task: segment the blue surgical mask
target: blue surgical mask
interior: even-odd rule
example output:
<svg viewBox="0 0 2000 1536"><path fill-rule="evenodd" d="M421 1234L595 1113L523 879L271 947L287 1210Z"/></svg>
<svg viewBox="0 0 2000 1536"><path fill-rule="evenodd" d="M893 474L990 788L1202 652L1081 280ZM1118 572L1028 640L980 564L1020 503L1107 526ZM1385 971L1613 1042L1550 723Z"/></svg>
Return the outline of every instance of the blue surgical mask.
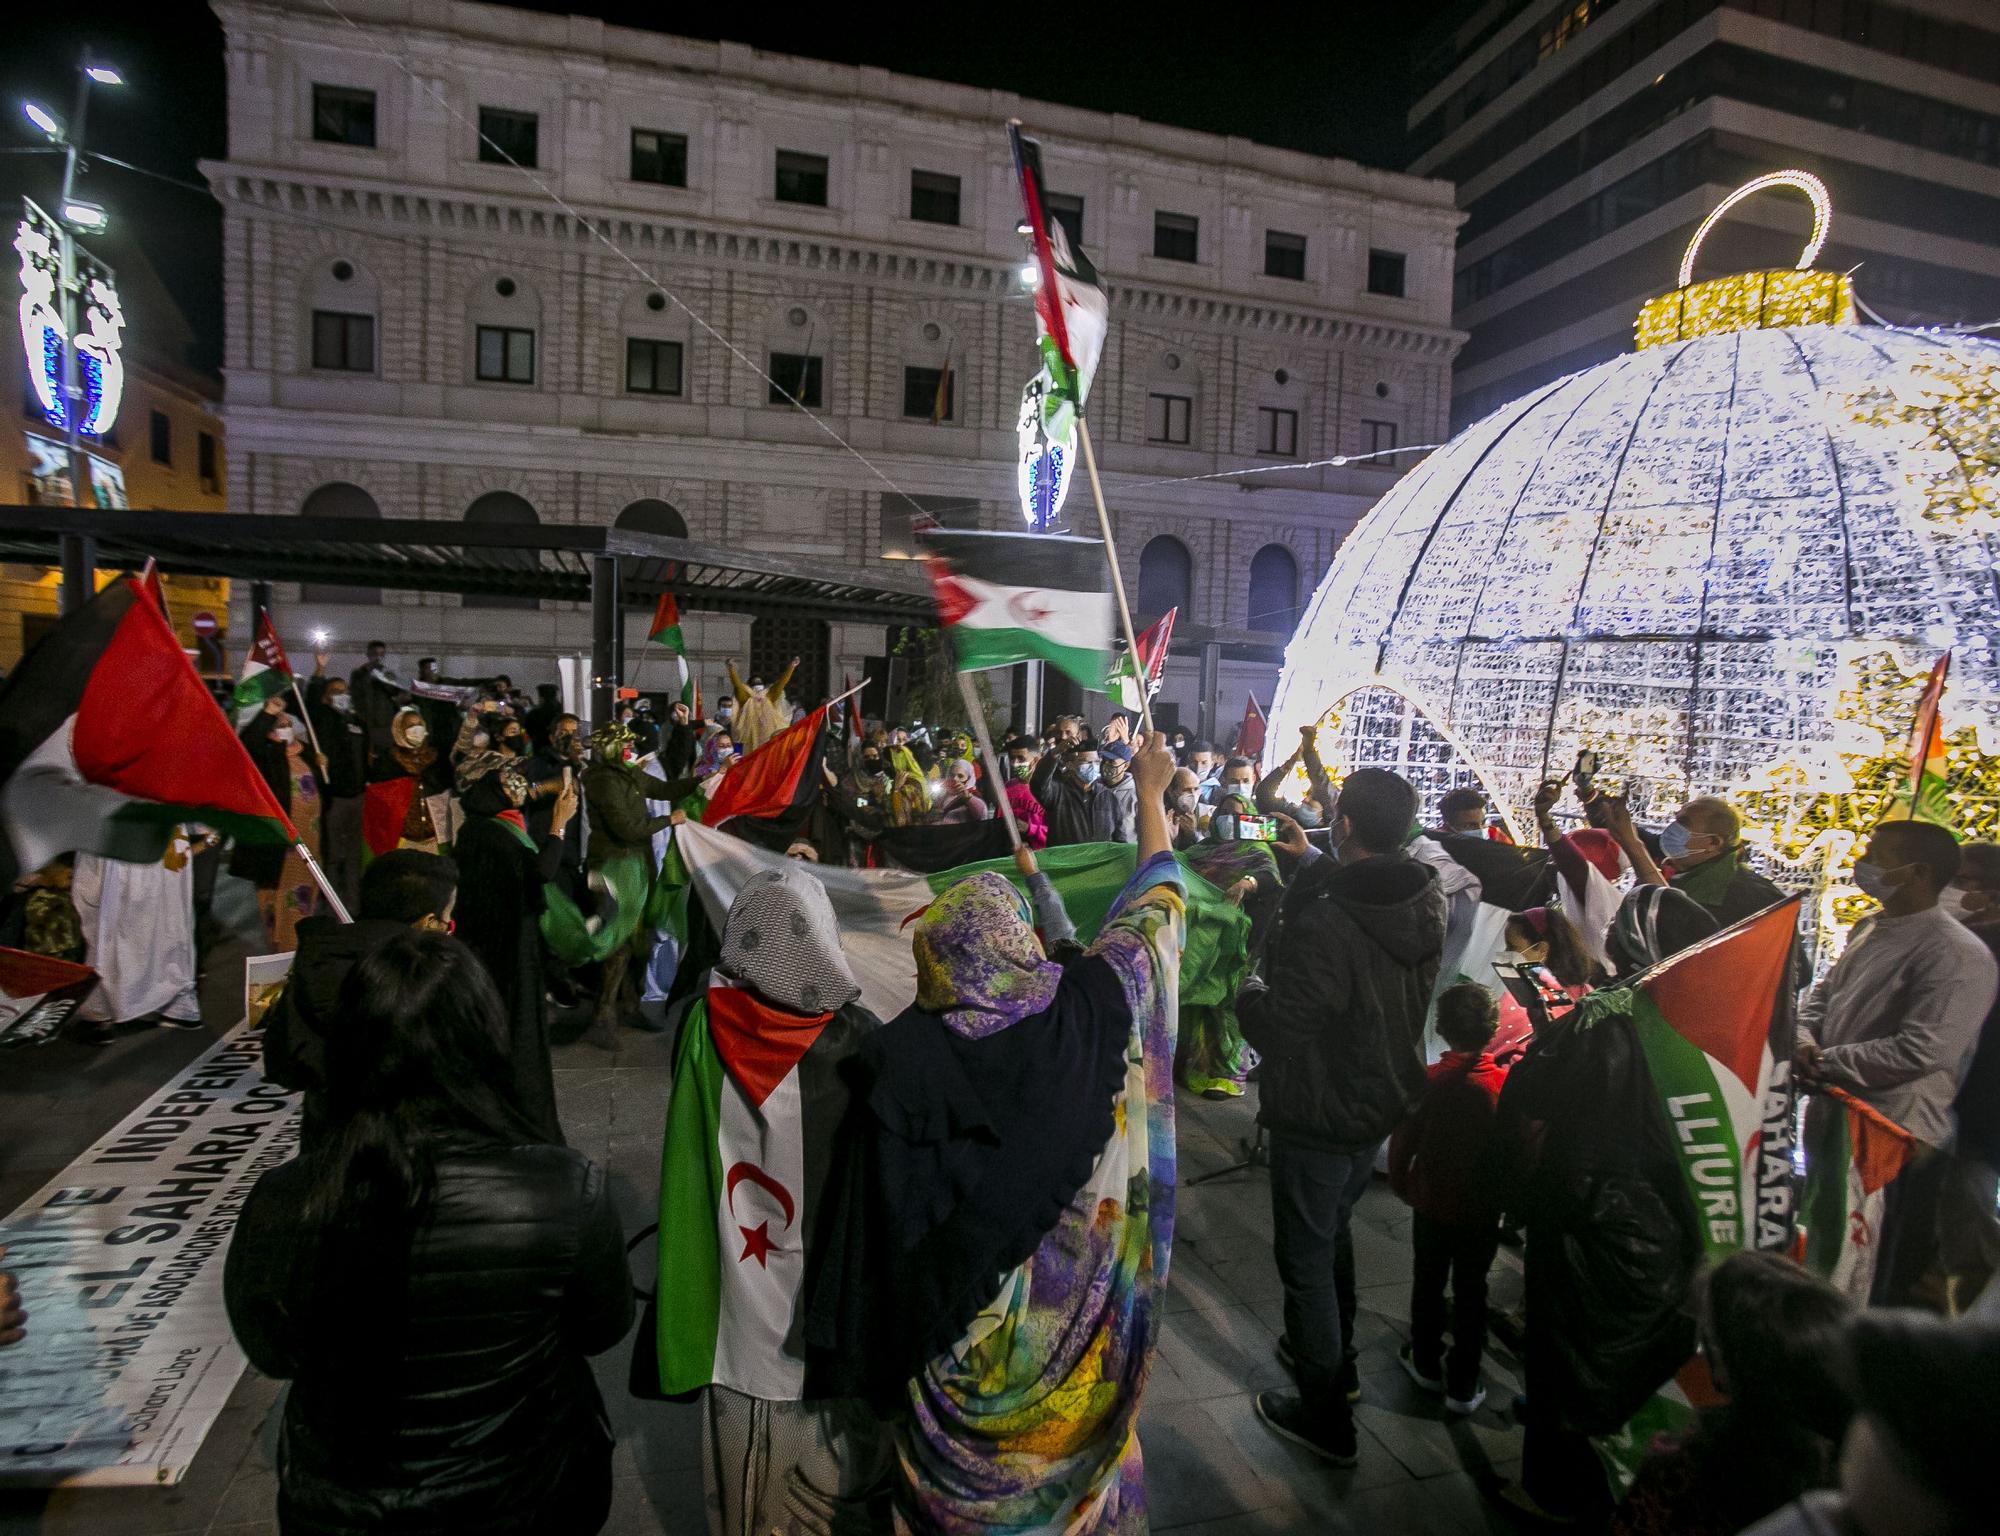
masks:
<svg viewBox="0 0 2000 1536"><path fill-rule="evenodd" d="M1659 833L1662 852L1668 860L1677 860L1688 852L1692 835L1691 829L1679 822L1671 822Z"/></svg>
<svg viewBox="0 0 2000 1536"><path fill-rule="evenodd" d="M1084 784L1089 785L1097 783L1100 775L1100 764L1093 762L1083 762L1076 765L1075 770L1077 776Z"/></svg>

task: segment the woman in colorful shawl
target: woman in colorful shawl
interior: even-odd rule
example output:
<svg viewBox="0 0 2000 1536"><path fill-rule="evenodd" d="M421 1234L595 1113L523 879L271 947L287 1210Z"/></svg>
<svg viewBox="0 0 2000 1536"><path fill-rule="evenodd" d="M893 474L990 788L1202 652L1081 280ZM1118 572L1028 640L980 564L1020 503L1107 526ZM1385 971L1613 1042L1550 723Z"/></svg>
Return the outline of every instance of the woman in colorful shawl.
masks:
<svg viewBox="0 0 2000 1536"><path fill-rule="evenodd" d="M1249 800L1233 795L1218 802L1205 835L1186 855L1187 865L1245 909L1251 919L1250 950L1254 963L1283 891L1279 871L1269 843L1239 838L1242 819L1255 814ZM1241 1036L1233 998L1219 1004L1185 1010L1177 1064L1183 1083L1192 1091L1217 1100L1241 1096L1256 1055Z"/></svg>
<svg viewBox="0 0 2000 1536"><path fill-rule="evenodd" d="M814 1266L807 1335L891 1414L899 1461L895 1511L902 1530L946 1536L1144 1531L1144 1469L1135 1427L1161 1315L1174 1217L1175 1151L1171 1071L1185 915L1183 879L1169 849L1161 793L1175 766L1157 733L1139 758L1138 868L1089 949L1049 959L1016 886L991 871L960 881L929 906L913 933L919 984L915 1004L865 1040L847 1163ZM1059 898L1025 851L1017 856L1051 940L1070 934Z"/></svg>

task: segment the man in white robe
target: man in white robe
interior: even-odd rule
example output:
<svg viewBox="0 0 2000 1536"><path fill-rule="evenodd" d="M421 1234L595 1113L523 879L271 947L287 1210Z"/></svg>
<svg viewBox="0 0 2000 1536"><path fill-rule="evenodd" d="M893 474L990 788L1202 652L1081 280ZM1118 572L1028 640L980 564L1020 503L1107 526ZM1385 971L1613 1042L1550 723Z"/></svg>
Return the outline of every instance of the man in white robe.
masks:
<svg viewBox="0 0 2000 1536"><path fill-rule="evenodd" d="M81 851L76 856L71 896L87 946L87 963L97 971L101 981L78 1010L83 1019L115 1024L151 1019L169 1027L198 1028L201 1023L197 986L192 845L183 828L179 829L163 861L147 863L124 862Z"/></svg>

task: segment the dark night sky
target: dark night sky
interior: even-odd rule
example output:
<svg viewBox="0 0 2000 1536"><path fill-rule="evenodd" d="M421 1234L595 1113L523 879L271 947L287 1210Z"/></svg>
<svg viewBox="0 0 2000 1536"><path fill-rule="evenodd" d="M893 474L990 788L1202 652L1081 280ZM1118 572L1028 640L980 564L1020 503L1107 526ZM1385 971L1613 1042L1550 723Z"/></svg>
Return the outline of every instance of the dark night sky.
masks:
<svg viewBox="0 0 2000 1536"><path fill-rule="evenodd" d="M991 88L1391 167L1399 166L1411 40L1440 7L1406 0L1341 0L1312 7L963 6L956 19L938 7L754 7L728 27L707 24L722 7L690 8L600 0L558 0L525 8L601 15L610 21L701 37L726 37L758 47ZM20 115L20 99L32 96L67 117L78 51L87 46L122 69L129 84L93 95L88 146L178 180L199 181L196 160L225 153L226 136L221 29L212 13L196 0L108 0L86 8L37 8L14 24L0 67L1 149L26 148L39 138ZM94 169L87 195L109 207L120 228L137 237L196 332L195 363L213 369L220 353L219 213L208 196L116 169ZM11 189L40 179L42 156L0 155L0 184Z"/></svg>

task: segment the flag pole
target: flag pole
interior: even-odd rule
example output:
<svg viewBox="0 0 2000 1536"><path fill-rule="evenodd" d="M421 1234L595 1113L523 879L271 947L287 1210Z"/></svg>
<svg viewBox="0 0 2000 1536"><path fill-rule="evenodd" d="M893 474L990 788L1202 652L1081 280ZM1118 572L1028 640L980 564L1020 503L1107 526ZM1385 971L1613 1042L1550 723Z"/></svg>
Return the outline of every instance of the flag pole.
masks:
<svg viewBox="0 0 2000 1536"><path fill-rule="evenodd" d="M327 764L296 674L288 671L290 678L290 691L298 704L314 754L315 765L321 774L327 771Z"/></svg>
<svg viewBox="0 0 2000 1536"><path fill-rule="evenodd" d="M305 862L321 892L339 921L344 924L353 923L351 917L321 866L303 841L294 841L293 848Z"/></svg>
<svg viewBox="0 0 2000 1536"><path fill-rule="evenodd" d="M1018 851L1023 845L1019 828L1006 788L1007 781L1001 771L985 718L978 705L976 695L968 673L959 670L956 675L972 729L988 772L992 775L997 792L998 807L1007 827L1013 848Z"/></svg>
<svg viewBox="0 0 2000 1536"><path fill-rule="evenodd" d="M1119 562L1107 507L1103 494L1087 424L1079 411L1076 421L1078 439L1096 507L1125 640L1134 666L1138 666L1138 650L1133 622L1123 586ZM1149 693L1142 679L1139 691L1142 730L1148 737L1154 730Z"/></svg>

